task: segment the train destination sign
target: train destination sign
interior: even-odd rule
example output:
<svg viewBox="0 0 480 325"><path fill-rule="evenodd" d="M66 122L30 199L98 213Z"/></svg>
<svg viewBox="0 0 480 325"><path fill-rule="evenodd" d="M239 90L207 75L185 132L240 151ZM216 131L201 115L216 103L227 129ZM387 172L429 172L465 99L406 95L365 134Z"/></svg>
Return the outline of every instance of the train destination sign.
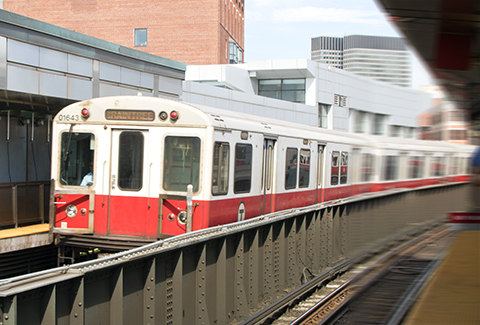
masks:
<svg viewBox="0 0 480 325"><path fill-rule="evenodd" d="M105 110L105 118L108 120L120 120L143 121L154 121L155 117L155 113L153 111L145 110L128 110L110 109Z"/></svg>

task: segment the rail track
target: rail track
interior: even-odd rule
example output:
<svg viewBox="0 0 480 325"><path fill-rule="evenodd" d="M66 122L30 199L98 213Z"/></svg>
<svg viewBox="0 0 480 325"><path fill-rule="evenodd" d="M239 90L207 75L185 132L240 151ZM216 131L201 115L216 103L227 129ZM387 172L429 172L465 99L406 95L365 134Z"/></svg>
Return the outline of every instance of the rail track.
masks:
<svg viewBox="0 0 480 325"><path fill-rule="evenodd" d="M250 318L242 324L304 325L309 324L399 324L408 311L426 278L433 269L453 236L453 232L445 226L440 226L420 236L416 236L400 244L395 248L373 255L369 252L364 252L364 256L359 255L314 278L304 285Z"/></svg>

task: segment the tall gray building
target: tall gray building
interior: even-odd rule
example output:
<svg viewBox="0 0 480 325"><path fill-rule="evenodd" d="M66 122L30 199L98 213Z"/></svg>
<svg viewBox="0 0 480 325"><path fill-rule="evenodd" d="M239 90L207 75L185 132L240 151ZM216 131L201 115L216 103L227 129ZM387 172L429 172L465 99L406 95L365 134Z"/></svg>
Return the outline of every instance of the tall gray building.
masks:
<svg viewBox="0 0 480 325"><path fill-rule="evenodd" d="M411 71L410 54L403 39L392 37L369 36L361 35L352 35L343 37L327 37L323 36L317 37L311 39L311 60L326 64L360 75L381 81L405 87L411 87Z"/></svg>

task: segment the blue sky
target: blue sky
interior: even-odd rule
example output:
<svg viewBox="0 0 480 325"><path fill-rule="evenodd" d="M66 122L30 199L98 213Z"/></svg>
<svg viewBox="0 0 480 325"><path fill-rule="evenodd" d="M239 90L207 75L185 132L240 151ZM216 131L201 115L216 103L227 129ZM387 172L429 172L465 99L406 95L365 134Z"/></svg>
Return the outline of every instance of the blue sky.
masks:
<svg viewBox="0 0 480 325"><path fill-rule="evenodd" d="M368 35L402 37L401 33L391 24L387 21L387 17L377 6L374 0L245 0L245 52L244 61L279 59L289 59L310 58L311 37L328 36L342 37L348 35ZM429 74L416 56L412 53L412 86L416 89L422 85L433 84Z"/></svg>

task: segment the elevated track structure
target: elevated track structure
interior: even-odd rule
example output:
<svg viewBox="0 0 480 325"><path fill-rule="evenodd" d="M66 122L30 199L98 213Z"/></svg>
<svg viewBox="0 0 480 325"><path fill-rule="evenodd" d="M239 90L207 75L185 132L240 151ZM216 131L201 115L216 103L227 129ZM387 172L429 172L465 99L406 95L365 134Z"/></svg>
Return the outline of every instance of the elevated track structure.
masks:
<svg viewBox="0 0 480 325"><path fill-rule="evenodd" d="M396 236L408 230L413 232L427 229L444 216L446 211L464 209L468 202L469 183L452 185L447 183L414 190L395 190L388 193L366 195L358 198L307 207L259 217L242 222L194 232L167 239L138 248L99 259L7 279L0 280L0 321L3 325L20 324L91 324L95 323L130 324L238 324L294 290L307 280L305 274L317 275L369 248Z"/></svg>

